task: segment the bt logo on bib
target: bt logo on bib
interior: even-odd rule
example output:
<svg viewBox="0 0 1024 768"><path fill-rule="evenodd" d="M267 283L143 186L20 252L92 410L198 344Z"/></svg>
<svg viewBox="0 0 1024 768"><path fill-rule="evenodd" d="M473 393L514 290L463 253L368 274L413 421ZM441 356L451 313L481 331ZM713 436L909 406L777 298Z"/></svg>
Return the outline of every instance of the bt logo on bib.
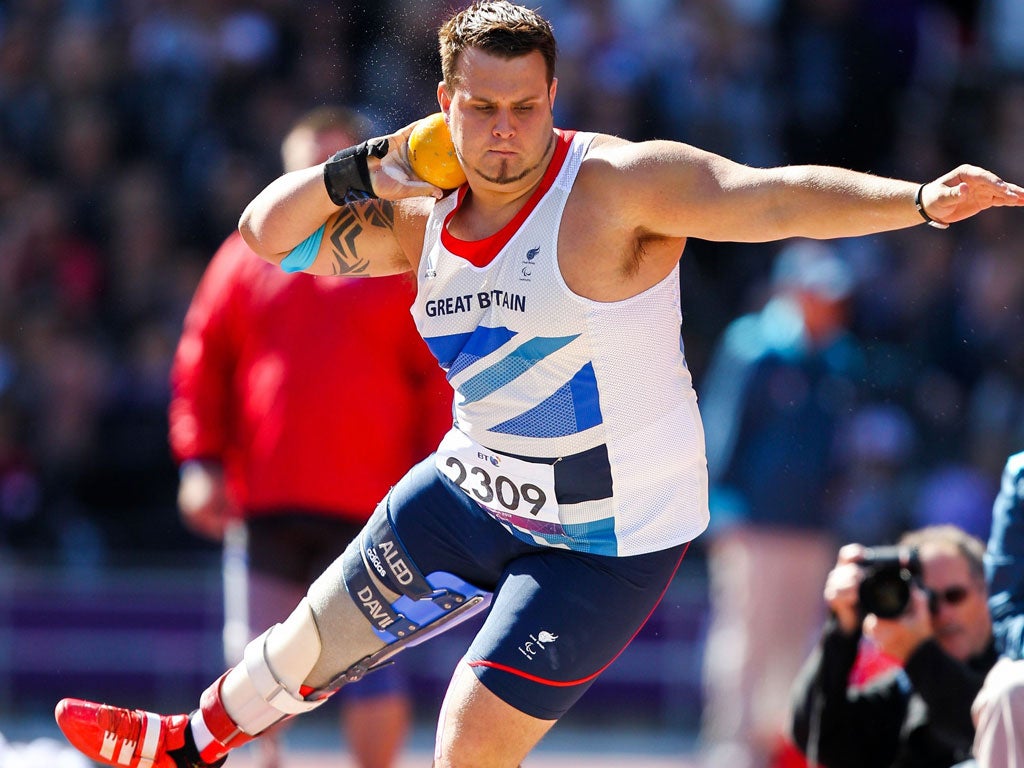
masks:
<svg viewBox="0 0 1024 768"><path fill-rule="evenodd" d="M500 457L494 455L481 452L477 451L477 456L482 460L489 462L492 466L499 467L501 463Z"/></svg>

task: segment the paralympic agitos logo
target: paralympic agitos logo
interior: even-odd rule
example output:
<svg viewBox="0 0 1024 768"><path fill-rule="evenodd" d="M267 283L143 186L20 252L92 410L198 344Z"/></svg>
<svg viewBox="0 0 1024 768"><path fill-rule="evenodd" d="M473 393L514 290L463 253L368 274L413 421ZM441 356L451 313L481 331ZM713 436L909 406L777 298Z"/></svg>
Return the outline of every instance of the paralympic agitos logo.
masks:
<svg viewBox="0 0 1024 768"><path fill-rule="evenodd" d="M529 635L530 640L517 648L527 659L532 661L538 653L545 650L545 645L553 643L558 639L558 635L555 635L545 630L541 630L535 635L533 634Z"/></svg>

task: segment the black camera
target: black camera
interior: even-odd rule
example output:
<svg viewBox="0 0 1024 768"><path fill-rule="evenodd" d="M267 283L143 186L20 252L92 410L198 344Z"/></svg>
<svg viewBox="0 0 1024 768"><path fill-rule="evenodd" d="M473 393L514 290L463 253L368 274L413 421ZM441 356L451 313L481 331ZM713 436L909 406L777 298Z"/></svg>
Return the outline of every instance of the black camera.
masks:
<svg viewBox="0 0 1024 768"><path fill-rule="evenodd" d="M903 614L910 602L912 585L921 581L921 564L916 548L893 546L870 548L859 562L865 573L859 587L859 602L862 615L872 613L880 618L893 619Z"/></svg>

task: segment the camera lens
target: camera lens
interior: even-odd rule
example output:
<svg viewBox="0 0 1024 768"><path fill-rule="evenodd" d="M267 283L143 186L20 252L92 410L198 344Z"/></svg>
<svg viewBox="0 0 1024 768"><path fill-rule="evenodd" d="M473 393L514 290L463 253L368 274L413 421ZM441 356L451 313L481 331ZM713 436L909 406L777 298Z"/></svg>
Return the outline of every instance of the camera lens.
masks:
<svg viewBox="0 0 1024 768"><path fill-rule="evenodd" d="M881 618L894 618L900 616L910 603L912 576L906 569L896 568L881 568L867 574L860 585L859 598L861 609L864 614L872 613Z"/></svg>
<svg viewBox="0 0 1024 768"><path fill-rule="evenodd" d="M916 549L897 546L885 546L869 549L861 561L863 576L859 589L859 602L862 616L872 613L881 618L894 618L904 614L910 602L912 585L921 574L920 558Z"/></svg>

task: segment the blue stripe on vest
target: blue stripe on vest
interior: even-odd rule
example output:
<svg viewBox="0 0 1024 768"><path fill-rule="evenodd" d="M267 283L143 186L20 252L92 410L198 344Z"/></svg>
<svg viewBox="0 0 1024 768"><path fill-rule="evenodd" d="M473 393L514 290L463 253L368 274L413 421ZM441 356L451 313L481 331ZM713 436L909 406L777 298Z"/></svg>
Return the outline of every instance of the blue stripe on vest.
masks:
<svg viewBox="0 0 1024 768"><path fill-rule="evenodd" d="M489 395L528 371L536 364L578 338L578 334L570 336L550 338L538 337L524 343L504 358L480 373L472 377L458 388L463 395L465 404L474 403Z"/></svg>
<svg viewBox="0 0 1024 768"><path fill-rule="evenodd" d="M439 363L446 371L450 369L454 361L465 346L472 334L469 332L424 338L428 348Z"/></svg>
<svg viewBox="0 0 1024 768"><path fill-rule="evenodd" d="M531 437L559 437L573 434L603 423L595 374L592 364L587 362L574 376L571 380L543 401L520 415L492 427L489 431Z"/></svg>
<svg viewBox="0 0 1024 768"><path fill-rule="evenodd" d="M505 327L492 328L480 326L473 333L457 357L452 363L449 373L449 378L457 374L480 359L488 355L505 344L517 334Z"/></svg>
<svg viewBox="0 0 1024 768"><path fill-rule="evenodd" d="M424 337L430 351L448 373L450 378L476 361L499 348L516 335L516 333L504 327L492 328L481 326L469 332L430 337Z"/></svg>

